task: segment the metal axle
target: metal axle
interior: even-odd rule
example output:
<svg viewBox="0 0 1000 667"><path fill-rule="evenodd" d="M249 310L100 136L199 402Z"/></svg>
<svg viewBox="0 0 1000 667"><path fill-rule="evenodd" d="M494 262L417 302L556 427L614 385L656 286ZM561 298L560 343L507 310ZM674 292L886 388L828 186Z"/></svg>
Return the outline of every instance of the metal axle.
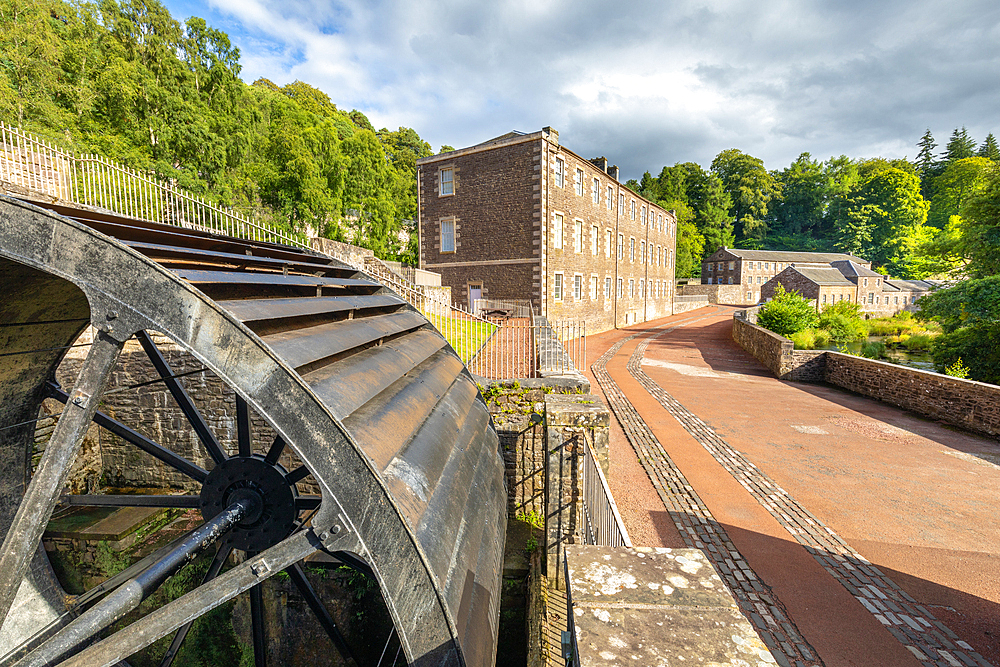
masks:
<svg viewBox="0 0 1000 667"><path fill-rule="evenodd" d="M254 512L259 501L249 496L245 496L195 530L177 546L147 568L126 582L16 664L15 667L43 667L53 664L71 651L133 610L168 578L199 553L214 543L245 516Z"/></svg>

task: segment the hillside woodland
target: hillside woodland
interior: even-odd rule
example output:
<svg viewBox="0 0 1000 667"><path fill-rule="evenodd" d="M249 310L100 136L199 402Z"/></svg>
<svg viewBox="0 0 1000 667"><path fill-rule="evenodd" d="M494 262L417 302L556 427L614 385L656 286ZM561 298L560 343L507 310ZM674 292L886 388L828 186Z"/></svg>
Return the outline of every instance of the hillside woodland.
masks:
<svg viewBox="0 0 1000 667"><path fill-rule="evenodd" d="M225 33L209 27L203 19L192 18L181 24L156 0L99 0L95 2L61 2L57 0L0 0L0 118L52 140L64 148L101 154L138 169L151 170L215 202L258 214L277 226L302 231L307 227L324 236L369 247L381 258L415 260L415 234L409 233L416 215L415 159L432 154L430 146L411 128L375 130L363 112L339 109L324 92L299 81L281 87L264 78L249 85L240 80L240 53Z"/></svg>

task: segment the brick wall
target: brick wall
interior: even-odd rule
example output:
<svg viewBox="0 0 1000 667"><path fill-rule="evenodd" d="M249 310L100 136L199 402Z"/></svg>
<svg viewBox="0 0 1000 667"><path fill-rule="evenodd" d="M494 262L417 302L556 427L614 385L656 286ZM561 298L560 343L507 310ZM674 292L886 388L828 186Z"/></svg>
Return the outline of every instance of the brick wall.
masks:
<svg viewBox="0 0 1000 667"><path fill-rule="evenodd" d="M791 341L747 321L737 313L733 318L733 340L782 379L815 382L826 382L963 428L993 436L1000 435L1000 386L977 382L875 360L829 351L794 351Z"/></svg>

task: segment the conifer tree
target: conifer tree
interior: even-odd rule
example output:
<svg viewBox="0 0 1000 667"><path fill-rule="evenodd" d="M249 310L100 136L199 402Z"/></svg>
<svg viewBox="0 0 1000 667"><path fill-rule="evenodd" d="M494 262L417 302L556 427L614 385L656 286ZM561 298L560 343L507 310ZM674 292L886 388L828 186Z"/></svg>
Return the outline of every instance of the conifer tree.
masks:
<svg viewBox="0 0 1000 667"><path fill-rule="evenodd" d="M944 161L949 164L958 160L975 156L975 140L970 137L964 125L961 129L955 129L952 134L946 147L946 152L944 157Z"/></svg>
<svg viewBox="0 0 1000 667"><path fill-rule="evenodd" d="M922 176L929 171L936 161L934 150L938 145L934 139L929 128L928 128L921 139L917 144L920 149L916 158L918 173Z"/></svg>
<svg viewBox="0 0 1000 667"><path fill-rule="evenodd" d="M1000 163L1000 149L993 134L989 133L979 150L978 156L987 158L995 162Z"/></svg>

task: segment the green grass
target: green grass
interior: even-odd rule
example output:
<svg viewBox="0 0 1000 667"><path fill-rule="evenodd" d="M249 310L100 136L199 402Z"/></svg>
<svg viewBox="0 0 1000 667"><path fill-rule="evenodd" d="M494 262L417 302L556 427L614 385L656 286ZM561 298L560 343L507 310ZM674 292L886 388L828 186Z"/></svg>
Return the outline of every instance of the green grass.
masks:
<svg viewBox="0 0 1000 667"><path fill-rule="evenodd" d="M435 325L459 355L463 362L471 360L498 327L497 325L469 319L442 316L430 313L424 313L430 322Z"/></svg>

